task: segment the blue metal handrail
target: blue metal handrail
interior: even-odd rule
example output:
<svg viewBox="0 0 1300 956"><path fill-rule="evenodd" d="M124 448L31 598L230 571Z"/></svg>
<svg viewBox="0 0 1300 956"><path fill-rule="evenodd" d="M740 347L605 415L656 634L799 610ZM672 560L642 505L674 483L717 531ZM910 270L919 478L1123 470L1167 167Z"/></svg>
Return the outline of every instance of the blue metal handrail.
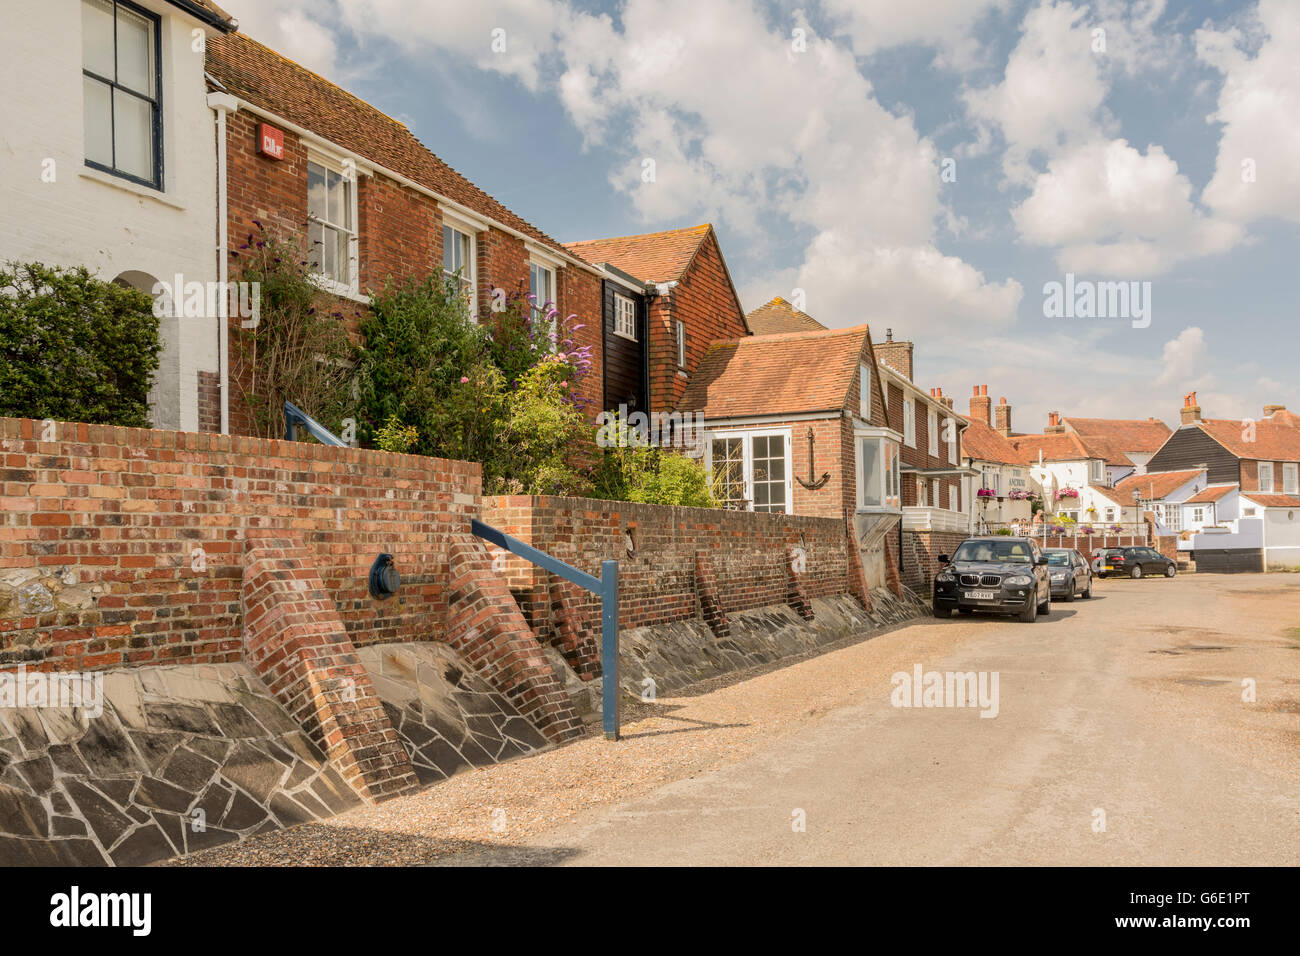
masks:
<svg viewBox="0 0 1300 956"><path fill-rule="evenodd" d="M286 425L285 439L291 441L297 441L297 427L303 427L322 444L334 446L348 447L348 443L339 438L292 403L285 400L284 411Z"/></svg>
<svg viewBox="0 0 1300 956"><path fill-rule="evenodd" d="M602 712L604 733L608 740L619 740L620 731L618 680L618 562L614 560L603 560L599 579L567 564L552 556L477 519L471 519L472 534L600 596L602 608Z"/></svg>

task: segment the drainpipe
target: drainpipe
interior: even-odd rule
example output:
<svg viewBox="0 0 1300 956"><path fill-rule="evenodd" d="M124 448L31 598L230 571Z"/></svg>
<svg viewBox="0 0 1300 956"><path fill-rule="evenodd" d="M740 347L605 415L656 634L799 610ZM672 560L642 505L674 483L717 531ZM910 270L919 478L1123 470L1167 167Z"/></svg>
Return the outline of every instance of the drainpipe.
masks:
<svg viewBox="0 0 1300 956"><path fill-rule="evenodd" d="M229 268L228 245L227 154L227 131L226 114L239 111L238 98L226 93L212 92L207 95L207 104L216 113L217 163L217 248L219 281L222 294L218 296L218 349L221 433L229 434L229 305L228 284Z"/></svg>

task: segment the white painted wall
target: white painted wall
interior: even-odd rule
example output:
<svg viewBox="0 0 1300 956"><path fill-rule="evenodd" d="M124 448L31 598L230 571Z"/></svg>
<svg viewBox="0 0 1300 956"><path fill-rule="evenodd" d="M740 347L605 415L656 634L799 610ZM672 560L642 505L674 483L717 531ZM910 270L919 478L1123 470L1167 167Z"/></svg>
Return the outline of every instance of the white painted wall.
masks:
<svg viewBox="0 0 1300 956"><path fill-rule="evenodd" d="M214 119L205 102L204 56L191 47L199 22L160 0L136 0L136 4L160 15L164 188L162 193L85 167L83 150L81 0L5 0L6 41L0 67L0 258L68 266L85 265L107 281L129 271L171 282L178 272L189 282L216 281L216 184ZM217 371L217 324L214 318L189 318L162 322L165 345L153 393L155 426L193 430L197 427L197 371ZM41 181L45 160L54 160L54 182Z"/></svg>
<svg viewBox="0 0 1300 956"><path fill-rule="evenodd" d="M1264 513L1264 530L1265 564L1266 569L1288 569L1300 567L1300 507L1296 508L1268 508Z"/></svg>

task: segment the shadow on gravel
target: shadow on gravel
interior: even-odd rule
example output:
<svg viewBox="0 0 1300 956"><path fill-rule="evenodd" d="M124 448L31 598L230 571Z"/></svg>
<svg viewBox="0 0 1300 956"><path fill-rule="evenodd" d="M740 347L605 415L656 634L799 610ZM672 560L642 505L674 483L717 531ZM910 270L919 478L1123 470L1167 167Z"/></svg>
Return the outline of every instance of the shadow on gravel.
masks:
<svg viewBox="0 0 1300 956"><path fill-rule="evenodd" d="M668 720L676 720L695 725L681 728L634 733L622 734L622 739L626 740L687 732L745 727L750 725L746 723L732 723L722 724L685 718L670 716L666 714L653 714L653 716Z"/></svg>
<svg viewBox="0 0 1300 956"><path fill-rule="evenodd" d="M455 838L433 838L354 827L308 824L253 837L241 843L218 848L188 857L162 861L160 865L183 866L417 866L458 865L467 862L483 865L555 865L575 855L578 851L565 848L519 847Z"/></svg>

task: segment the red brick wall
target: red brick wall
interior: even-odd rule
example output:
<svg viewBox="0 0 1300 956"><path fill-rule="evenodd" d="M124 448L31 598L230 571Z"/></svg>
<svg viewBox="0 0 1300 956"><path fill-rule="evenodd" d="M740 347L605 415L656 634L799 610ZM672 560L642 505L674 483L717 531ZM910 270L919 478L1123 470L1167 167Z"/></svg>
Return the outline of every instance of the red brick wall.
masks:
<svg viewBox="0 0 1300 956"><path fill-rule="evenodd" d="M26 612L0 585L0 666L23 663L45 669L96 669L130 665L242 660L240 600L245 532L281 529L301 536L313 553L326 590L354 644L440 639L447 618L447 536L466 530L479 505L479 464L318 445L208 434L57 423L57 441L39 442L41 422L0 418L0 570L43 568L57 605L46 613ZM404 582L400 595L381 602L369 597L366 575L380 552L393 553Z"/></svg>
<svg viewBox="0 0 1300 956"><path fill-rule="evenodd" d="M739 338L747 334L743 312L733 292L719 246L711 232L695 256L692 264L675 288L666 295L656 297L651 303L648 326L648 353L650 388L649 402L651 411L667 411L676 407L684 392L689 374L697 367L709 344L715 340ZM676 333L677 320L685 321L687 335L686 376L678 375Z"/></svg>
<svg viewBox="0 0 1300 956"><path fill-rule="evenodd" d="M851 578L845 519L635 504L584 499L518 496L485 497L483 521L599 578L601 560L620 560L620 627L636 627L687 619L697 615L696 554L703 552L716 580L721 614L786 603L790 593L787 548L804 547L806 566L800 582L808 599L855 592L856 584ZM494 562L542 643L554 642L548 573L504 553ZM630 528L637 553L629 558L624 535ZM597 597L589 596L589 607L599 606Z"/></svg>
<svg viewBox="0 0 1300 956"><path fill-rule="evenodd" d="M307 147L300 138L286 130L284 159L276 162L255 153L257 116L242 111L228 117L228 215L232 279L237 279L244 251L239 248L258 233L257 222L281 237L304 233L307 221ZM387 281L440 275L442 267L442 215L435 199L378 174L357 177L359 287L362 295L382 289ZM591 402L593 418L601 400L600 277L570 265L556 270L559 315L577 314L574 323L586 326L576 334L577 344L590 346L594 364L579 393ZM491 289L528 293L530 256L522 240L492 227L475 235L477 300L481 320L490 321ZM251 389L251 370L240 369L235 358L240 327L237 319L231 321L232 374L231 431L237 434L254 434L253 421L242 401L238 382ZM354 333L366 304L338 297L336 308Z"/></svg>

